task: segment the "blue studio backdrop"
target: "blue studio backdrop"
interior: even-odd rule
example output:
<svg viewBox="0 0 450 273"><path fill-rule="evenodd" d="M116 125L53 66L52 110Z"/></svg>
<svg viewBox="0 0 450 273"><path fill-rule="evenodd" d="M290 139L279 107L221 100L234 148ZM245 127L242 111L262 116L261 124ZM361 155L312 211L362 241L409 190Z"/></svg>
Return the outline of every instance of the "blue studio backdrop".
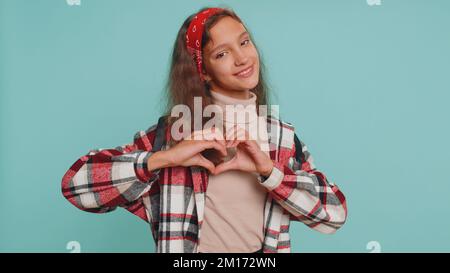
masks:
<svg viewBox="0 0 450 273"><path fill-rule="evenodd" d="M58 0L0 0L0 252L153 252L155 248L149 225L122 208L106 214L87 213L77 209L61 195L61 179L70 166L90 149L115 147L132 141L134 133L155 123L161 112L171 50L178 30L186 17L205 6L221 5L234 9L252 32L266 66L273 93L273 102L280 105L280 115L295 126L298 134L308 146L316 164L346 195L349 213L347 223L334 235L321 234L296 221L291 224L292 252L450 252L450 182L445 170L449 169L450 65L450 0L321 0L283 1L254 0L236 1Z"/></svg>

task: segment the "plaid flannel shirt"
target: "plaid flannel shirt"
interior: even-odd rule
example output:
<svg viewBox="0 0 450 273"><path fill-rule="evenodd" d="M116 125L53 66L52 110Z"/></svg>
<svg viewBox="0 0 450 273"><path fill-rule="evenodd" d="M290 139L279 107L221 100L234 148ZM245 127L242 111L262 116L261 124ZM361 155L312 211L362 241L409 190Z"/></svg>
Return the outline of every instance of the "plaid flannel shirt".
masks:
<svg viewBox="0 0 450 273"><path fill-rule="evenodd" d="M185 167L180 166L163 168L152 171L147 170L147 160L152 154L152 146L155 140L156 124L144 131L140 131L135 134L133 142L113 149L101 149L91 150L74 163L62 178L62 192L64 197L76 207L87 212L100 213L110 212L118 207L123 207L149 224L156 247L155 251L159 253L177 252L190 253L197 253L198 242L201 238L201 228L203 221L206 191L208 183L208 173L206 169L197 166ZM267 190L264 212L264 239L262 244L264 253L286 253L291 252L289 229L291 220L303 222L309 227L322 233L333 233L345 223L347 216L347 208L344 195L335 184L331 183L321 171L317 170L306 145L301 141L302 151L295 151L294 126L270 115L267 119L270 155L275 167L269 177L260 176L259 181ZM167 145L161 149L168 149Z"/></svg>

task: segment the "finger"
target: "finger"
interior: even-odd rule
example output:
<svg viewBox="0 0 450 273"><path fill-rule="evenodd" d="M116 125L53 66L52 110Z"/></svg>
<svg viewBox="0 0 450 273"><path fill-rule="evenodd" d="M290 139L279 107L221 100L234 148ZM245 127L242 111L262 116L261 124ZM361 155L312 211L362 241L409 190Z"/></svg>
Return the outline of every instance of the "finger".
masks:
<svg viewBox="0 0 450 273"><path fill-rule="evenodd" d="M242 140L248 140L250 139L250 135L248 131L245 129L240 127L239 129L238 127L238 136L241 137Z"/></svg>
<svg viewBox="0 0 450 273"><path fill-rule="evenodd" d="M234 140L233 139L231 144L230 147L235 147L241 142L243 141L241 139L237 134Z"/></svg>
<svg viewBox="0 0 450 273"><path fill-rule="evenodd" d="M231 145L233 141L229 140L226 140L226 146L227 148L231 147Z"/></svg>
<svg viewBox="0 0 450 273"><path fill-rule="evenodd" d="M227 154L226 146L222 144L215 140L191 140L194 142L186 144L190 147L189 149L192 155L190 156L193 156L207 149L208 149L212 148L218 151L224 156L228 155Z"/></svg>
<svg viewBox="0 0 450 273"><path fill-rule="evenodd" d="M246 140L247 138L246 139L246 135L245 131L241 130L243 129L238 129L237 134L237 139L240 140Z"/></svg>
<svg viewBox="0 0 450 273"><path fill-rule="evenodd" d="M235 137L234 136L236 131L237 125L235 125L229 128L227 128L226 137L227 140L234 140Z"/></svg>
<svg viewBox="0 0 450 273"><path fill-rule="evenodd" d="M208 140L214 140L212 139L220 140L224 140L224 136L222 131L218 128L214 126L214 127L202 129L203 130L198 130L194 131L186 138L185 139L203 140L207 139Z"/></svg>
<svg viewBox="0 0 450 273"><path fill-rule="evenodd" d="M238 130L236 131L237 135L236 133L236 138L235 138L230 146L233 147L235 147L239 145L239 143L243 142L245 141L245 137L243 132Z"/></svg>
<svg viewBox="0 0 450 273"><path fill-rule="evenodd" d="M216 141L204 141L203 144L203 150L213 148L219 151L222 155L222 156L226 156L227 155L227 151L225 146Z"/></svg>
<svg viewBox="0 0 450 273"><path fill-rule="evenodd" d="M222 145L226 146L226 143L223 132L222 131L220 128L216 128L215 133L216 137L216 141L217 139Z"/></svg>
<svg viewBox="0 0 450 273"><path fill-rule="evenodd" d="M241 127L238 131L238 139L241 140L240 143L245 143L245 146L251 147L251 148L259 150L260 148L260 147L256 140L250 136L250 133L246 130L242 128ZM239 145L239 143L236 144Z"/></svg>
<svg viewBox="0 0 450 273"><path fill-rule="evenodd" d="M203 167L207 169L208 169L209 172L213 174L215 173L215 167L213 163L201 155L199 153L199 158L198 165Z"/></svg>
<svg viewBox="0 0 450 273"><path fill-rule="evenodd" d="M227 148L235 147L234 146L235 140L229 140L227 143Z"/></svg>
<svg viewBox="0 0 450 273"><path fill-rule="evenodd" d="M212 140L216 135L219 140L220 138L218 132L218 130L213 127L211 128L206 128L201 130L197 130L192 133L191 135L193 139L198 140L206 140L204 139ZM222 137L223 139L223 136Z"/></svg>
<svg viewBox="0 0 450 273"><path fill-rule="evenodd" d="M209 148L213 148L220 151L224 157L225 156L227 155L226 147L226 143L225 140L218 140L216 135L210 135L209 140L204 140L204 145Z"/></svg>
<svg viewBox="0 0 450 273"><path fill-rule="evenodd" d="M212 133L215 135L215 139L218 140L223 141L223 142L225 145L224 140L225 142L224 136L222 130L218 127L213 127Z"/></svg>
<svg viewBox="0 0 450 273"><path fill-rule="evenodd" d="M226 162L220 164L216 166L215 167L215 173L216 175L220 173L224 172L228 170L231 170L238 169L237 167L235 158L232 159Z"/></svg>
<svg viewBox="0 0 450 273"><path fill-rule="evenodd" d="M237 125L235 125L229 129L227 133L226 140L227 138L227 146L230 147L234 147L235 145L235 141L237 138Z"/></svg>
<svg viewBox="0 0 450 273"><path fill-rule="evenodd" d="M249 140L245 142L247 143L246 144L249 149L251 149L256 152L261 150L259 144L254 140Z"/></svg>
<svg viewBox="0 0 450 273"><path fill-rule="evenodd" d="M236 139L234 140L233 140L230 146L231 147L236 147L241 141L237 139Z"/></svg>
<svg viewBox="0 0 450 273"><path fill-rule="evenodd" d="M219 132L214 133L210 132L207 132L211 130L205 130L201 131L196 131L192 133L191 137L193 141L197 141L193 143L199 143L200 145L201 146L197 146L201 149L203 146L203 142L206 141L216 141L225 147L226 147L226 143L223 139L223 135L222 137Z"/></svg>

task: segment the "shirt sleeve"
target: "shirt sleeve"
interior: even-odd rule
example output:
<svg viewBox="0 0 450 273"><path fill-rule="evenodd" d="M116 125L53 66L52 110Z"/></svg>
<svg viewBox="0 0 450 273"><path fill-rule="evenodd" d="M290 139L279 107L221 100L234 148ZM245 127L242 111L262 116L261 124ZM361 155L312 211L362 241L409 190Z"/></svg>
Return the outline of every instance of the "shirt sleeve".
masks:
<svg viewBox="0 0 450 273"><path fill-rule="evenodd" d="M155 134L154 130L150 130L144 131L140 131L135 134L133 142L111 149L101 149L91 150L86 154L78 159L69 169L62 178L62 194L71 204L84 211L96 213L103 213L113 211L119 206L126 208L143 219L148 221L141 197L151 189L153 183L159 179L159 175L160 169L149 171L147 167L148 158L154 153L151 150Z"/></svg>
<svg viewBox="0 0 450 273"><path fill-rule="evenodd" d="M345 223L347 216L347 208L345 196L336 185L328 181L325 175L315 167L312 157L304 143L300 141L302 149L296 157L297 152L293 144L292 153L288 164L273 161L274 167L271 174L266 179L262 177L261 183L279 204L290 213L290 219L303 222L309 227L322 233L334 233ZM300 157L300 162L296 159Z"/></svg>

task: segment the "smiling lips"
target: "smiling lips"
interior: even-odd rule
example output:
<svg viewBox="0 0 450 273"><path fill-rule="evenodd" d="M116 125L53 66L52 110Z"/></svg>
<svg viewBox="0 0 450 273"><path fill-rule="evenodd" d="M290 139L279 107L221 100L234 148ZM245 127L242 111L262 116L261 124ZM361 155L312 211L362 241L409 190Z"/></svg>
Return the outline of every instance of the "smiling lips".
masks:
<svg viewBox="0 0 450 273"><path fill-rule="evenodd" d="M253 67L254 67L252 64L251 66L245 69L240 71L240 72L233 74L234 75L238 77L241 77L246 78L252 75L253 73Z"/></svg>

